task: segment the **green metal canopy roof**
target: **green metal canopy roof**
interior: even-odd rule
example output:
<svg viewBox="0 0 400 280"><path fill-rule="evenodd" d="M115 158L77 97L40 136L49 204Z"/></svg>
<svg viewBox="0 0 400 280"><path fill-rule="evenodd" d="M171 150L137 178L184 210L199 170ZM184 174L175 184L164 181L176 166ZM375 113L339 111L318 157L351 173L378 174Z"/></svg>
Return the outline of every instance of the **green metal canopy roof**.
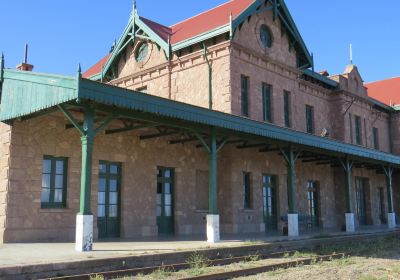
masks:
<svg viewBox="0 0 400 280"><path fill-rule="evenodd" d="M378 163L400 166L400 157L395 155L346 143L331 139L308 134L245 118L203 108L121 88L108 85L81 78L79 74L76 78L71 77L43 74L5 69L3 75L3 80L0 79L2 96L1 101L0 121L4 122L31 115L64 103L74 103L85 100L110 108L115 114L122 115L132 113L146 114L152 116L153 122L164 119L171 124L177 123L184 124L186 128L195 130L199 128L206 129L210 127L215 127L221 131L227 131L247 134L267 140L279 141L285 144L294 144L306 148L325 152L341 156L347 156L359 158Z"/></svg>

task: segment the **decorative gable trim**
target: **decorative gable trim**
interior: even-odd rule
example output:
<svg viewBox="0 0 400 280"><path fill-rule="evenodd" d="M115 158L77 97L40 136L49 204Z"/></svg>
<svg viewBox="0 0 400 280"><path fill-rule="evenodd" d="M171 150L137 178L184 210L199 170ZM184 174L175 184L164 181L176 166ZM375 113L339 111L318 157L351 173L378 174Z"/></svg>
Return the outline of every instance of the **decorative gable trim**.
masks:
<svg viewBox="0 0 400 280"><path fill-rule="evenodd" d="M100 74L100 78L103 79L107 74L110 70L113 71L112 67L119 56L124 49L132 42L137 38L149 40L154 42L159 48L163 49L167 59L169 60L171 57L171 46L169 41L167 42L164 40L143 21L138 15L136 8L134 8L133 12L124 31L117 42L109 58ZM98 75L95 75L98 80Z"/></svg>
<svg viewBox="0 0 400 280"><path fill-rule="evenodd" d="M281 19L282 24L288 31L288 35L291 40L294 47L297 51L298 55L298 67L302 69L313 67L313 60L311 55L307 48L293 19L284 1L285 0L257 0L246 9L237 17L233 20L232 25L232 33L234 34L237 28L240 28L241 24L250 17L255 14L261 13L269 10L273 10L274 20L277 18ZM271 3L271 6L267 7L262 6L267 3Z"/></svg>

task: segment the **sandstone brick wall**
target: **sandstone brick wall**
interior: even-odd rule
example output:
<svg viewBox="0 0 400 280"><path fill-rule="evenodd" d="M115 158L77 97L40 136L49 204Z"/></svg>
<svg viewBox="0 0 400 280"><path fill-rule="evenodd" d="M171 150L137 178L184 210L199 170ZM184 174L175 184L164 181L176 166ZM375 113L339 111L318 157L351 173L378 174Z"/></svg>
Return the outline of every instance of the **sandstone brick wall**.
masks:
<svg viewBox="0 0 400 280"><path fill-rule="evenodd" d="M9 171L10 155L11 133L11 127L3 123L0 126L0 152L1 150L0 159L0 243L2 243L4 236L4 232L6 225L6 219L8 211L7 208L9 200L8 201L9 181Z"/></svg>

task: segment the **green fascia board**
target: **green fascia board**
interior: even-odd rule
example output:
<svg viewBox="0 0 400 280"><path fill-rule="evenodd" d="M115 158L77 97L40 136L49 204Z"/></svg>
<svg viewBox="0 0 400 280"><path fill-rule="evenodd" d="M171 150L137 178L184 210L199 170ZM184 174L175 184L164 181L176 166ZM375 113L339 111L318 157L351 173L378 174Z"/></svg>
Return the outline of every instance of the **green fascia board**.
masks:
<svg viewBox="0 0 400 280"><path fill-rule="evenodd" d="M323 151L327 151L342 156L348 155L360 158L369 159L375 162L386 163L396 165L400 165L400 157L390 154L334 140L296 131L289 129L228 114L166 99L146 94L95 82L87 80L82 80L79 97L103 104L131 110L145 112L160 116L202 125L209 127L210 126L242 133L254 135L271 139L287 143L295 144Z"/></svg>
<svg viewBox="0 0 400 280"><path fill-rule="evenodd" d="M168 42L166 42L160 37L150 28L142 21L134 10L133 16L130 17L128 23L118 41L110 57L104 67L103 73L100 73L102 78L104 78L104 76L110 68L121 51L121 49L124 45L128 36L131 36L130 33L132 29L135 25L142 29L146 33L150 39L161 47L166 52L168 59L170 56L170 51Z"/></svg>
<svg viewBox="0 0 400 280"><path fill-rule="evenodd" d="M277 4L279 5L278 10L280 12L286 17L289 24L297 37L295 38L298 42L305 56L307 63L306 68L311 67L313 63L311 55L307 48L305 43L286 5L284 0L277 0ZM233 31L243 22L250 16L257 12L257 8L265 2L264 0L257 0L252 4L244 11L237 17L233 20L232 27Z"/></svg>
<svg viewBox="0 0 400 280"><path fill-rule="evenodd" d="M12 70L5 69L4 74L4 80L2 86L2 91L0 115L0 121L4 121L13 119L32 114L55 106L59 104L71 101L77 99L78 95L78 82L76 78L57 75L42 74L24 71Z"/></svg>
<svg viewBox="0 0 400 280"><path fill-rule="evenodd" d="M338 84L337 82L326 77L320 74L309 69L304 69L303 72L304 74L313 78L330 86L335 88L339 85Z"/></svg>
<svg viewBox="0 0 400 280"><path fill-rule="evenodd" d="M99 74L95 74L87 78L94 81L100 81L102 78L102 73L97 73Z"/></svg>
<svg viewBox="0 0 400 280"><path fill-rule="evenodd" d="M297 39L306 57L309 64L310 64L309 67L312 67L313 65L313 60L309 51L301 35L287 6L285 2L285 0L278 0L279 3L284 15L286 16L292 28L297 35Z"/></svg>
<svg viewBox="0 0 400 280"><path fill-rule="evenodd" d="M204 41L214 37L217 36L221 35L225 33L230 32L230 24L228 24L219 27L207 32L201 34L195 37L193 37L187 40L172 45L172 51L174 51L174 52L179 50L190 46Z"/></svg>
<svg viewBox="0 0 400 280"><path fill-rule="evenodd" d="M368 96L369 101L375 105L376 106L387 111L391 112L397 109L394 108L396 107L390 106L389 106L373 98L369 97Z"/></svg>

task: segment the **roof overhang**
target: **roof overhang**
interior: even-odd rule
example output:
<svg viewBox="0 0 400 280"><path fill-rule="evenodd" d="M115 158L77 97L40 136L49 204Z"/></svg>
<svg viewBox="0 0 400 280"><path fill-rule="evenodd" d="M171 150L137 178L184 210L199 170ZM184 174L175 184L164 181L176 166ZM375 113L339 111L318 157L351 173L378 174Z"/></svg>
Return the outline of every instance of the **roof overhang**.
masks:
<svg viewBox="0 0 400 280"><path fill-rule="evenodd" d="M187 130L199 131L204 132L209 131L210 127L216 127L220 134L233 135L242 135L262 141L294 145L301 149L320 152L339 157L351 157L362 161L396 166L400 166L400 157L390 154L334 140L300 132L253 120L166 99L81 78L79 74L77 78L12 70L4 70L2 86L2 92L0 116L0 122L11 122L16 119L31 116L62 104L78 105L85 101L95 104L98 108L118 115L131 117L164 125L179 126Z"/></svg>

